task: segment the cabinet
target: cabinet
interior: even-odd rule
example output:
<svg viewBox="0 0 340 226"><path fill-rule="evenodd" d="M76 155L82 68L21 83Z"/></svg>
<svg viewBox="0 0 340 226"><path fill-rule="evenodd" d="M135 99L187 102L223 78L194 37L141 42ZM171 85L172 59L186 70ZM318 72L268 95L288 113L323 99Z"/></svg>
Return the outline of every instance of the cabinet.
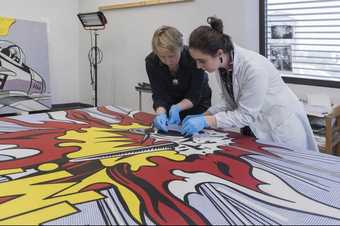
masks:
<svg viewBox="0 0 340 226"><path fill-rule="evenodd" d="M313 129L314 134L319 146L320 151L324 153L336 155L340 156L340 105L332 109L330 113L322 115L316 115L312 113L307 111L307 114Z"/></svg>

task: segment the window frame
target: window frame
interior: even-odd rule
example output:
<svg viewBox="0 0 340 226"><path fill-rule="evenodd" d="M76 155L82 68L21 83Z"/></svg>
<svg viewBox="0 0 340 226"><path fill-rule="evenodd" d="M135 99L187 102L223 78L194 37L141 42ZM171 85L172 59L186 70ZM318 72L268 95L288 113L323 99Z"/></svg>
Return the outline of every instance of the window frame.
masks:
<svg viewBox="0 0 340 226"><path fill-rule="evenodd" d="M295 77L288 77L283 75L282 78L286 83L305 85L316 86L326 87L333 88L340 88L340 81L333 81L318 79L311 79ZM260 54L266 57L267 59L266 52L267 54L266 47L266 31L265 14L266 0L259 0L259 46Z"/></svg>

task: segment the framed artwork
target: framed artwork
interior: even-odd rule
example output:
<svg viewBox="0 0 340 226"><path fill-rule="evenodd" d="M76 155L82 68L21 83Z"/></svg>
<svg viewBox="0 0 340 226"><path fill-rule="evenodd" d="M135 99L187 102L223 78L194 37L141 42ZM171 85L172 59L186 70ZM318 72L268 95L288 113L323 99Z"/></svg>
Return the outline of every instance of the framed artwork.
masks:
<svg viewBox="0 0 340 226"><path fill-rule="evenodd" d="M51 107L49 80L48 47L47 36L47 27L46 23L10 18L0 17L0 114L46 110Z"/></svg>
<svg viewBox="0 0 340 226"><path fill-rule="evenodd" d="M142 0L140 1L132 1L125 3L115 3L107 5L101 6L99 8L100 11L111 10L129 8L142 7L149 6L167 4L178 3L194 1L192 0Z"/></svg>

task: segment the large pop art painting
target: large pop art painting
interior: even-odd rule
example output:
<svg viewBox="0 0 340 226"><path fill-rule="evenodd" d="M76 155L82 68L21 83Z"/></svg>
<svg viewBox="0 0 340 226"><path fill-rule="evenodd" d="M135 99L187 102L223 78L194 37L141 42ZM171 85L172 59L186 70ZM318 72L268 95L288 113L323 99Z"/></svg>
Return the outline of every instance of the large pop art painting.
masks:
<svg viewBox="0 0 340 226"><path fill-rule="evenodd" d="M0 114L4 114L22 112L29 112L49 109L51 105L49 86L48 47L47 38L47 28L46 23L29 21L10 18L0 17Z"/></svg>
<svg viewBox="0 0 340 226"><path fill-rule="evenodd" d="M164 134L154 131L151 127L153 116L147 113L128 111L124 109L108 106L104 107L0 118L0 225L14 224L25 225L109 225L162 224L180 225L191 224L246 225L340 224L340 161L337 157L300 150L293 150L271 144L263 144L250 137L244 137L236 133L207 130L192 137L183 137L175 132Z"/></svg>

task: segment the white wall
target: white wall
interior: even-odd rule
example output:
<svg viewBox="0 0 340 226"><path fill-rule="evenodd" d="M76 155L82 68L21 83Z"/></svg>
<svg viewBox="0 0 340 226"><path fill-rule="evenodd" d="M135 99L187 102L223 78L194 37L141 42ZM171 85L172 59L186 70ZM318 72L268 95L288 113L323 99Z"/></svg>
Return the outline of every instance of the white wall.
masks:
<svg viewBox="0 0 340 226"><path fill-rule="evenodd" d="M216 15L222 18L225 24L225 31L231 35L236 42L247 48L258 50L258 0L194 0L194 2L107 11L105 13L109 21L106 31L100 32L99 44L104 53L104 62L99 65L99 104L108 104L125 106L136 109L138 105L138 96L133 87L137 82L148 81L144 66L144 57L150 50L150 40L155 29L161 25L166 24L178 27L187 38L192 30L199 25L204 24L207 16ZM49 63L52 98L52 104L75 102L91 103L91 89L89 85L89 68L87 58L87 53L90 46L89 33L83 30L75 15L79 12L97 11L97 6L124 1L106 0L1 0L0 16L5 16L37 21L48 22ZM295 85L289 84L293 91L300 97L305 99L308 93L324 93L329 95L334 103L340 104L340 89ZM143 100L146 106L145 110L151 110L151 96L146 94Z"/></svg>
<svg viewBox="0 0 340 226"><path fill-rule="evenodd" d="M99 66L99 104L111 104L124 106L135 109L138 107L138 96L134 88L137 82L148 81L145 70L144 61L145 56L151 51L151 38L155 29L162 25L169 25L177 27L184 35L187 40L191 31L198 26L206 23L207 16L215 15L219 17L224 21L225 27L225 32L230 34L236 42L243 46L258 51L258 1L252 0L194 0L193 2L135 8L106 11L104 12L108 20L107 28L101 33L99 38L100 47L104 53L104 61ZM82 101L87 102L91 101L91 91L89 87L87 53L90 41L88 33L82 31L80 37L80 75L80 96ZM119 1L95 0L80 0L80 11L85 12L96 11L98 6ZM144 103L147 107L142 110L151 110L151 99L150 95L144 95Z"/></svg>
<svg viewBox="0 0 340 226"><path fill-rule="evenodd" d="M49 56L50 79L50 83L52 95L52 104L75 102L79 102L79 61L78 57L79 31L79 27L76 15L78 11L79 4L78 0L1 0L0 7L0 16L13 17L19 19L23 19L43 22L47 22L48 34Z"/></svg>

